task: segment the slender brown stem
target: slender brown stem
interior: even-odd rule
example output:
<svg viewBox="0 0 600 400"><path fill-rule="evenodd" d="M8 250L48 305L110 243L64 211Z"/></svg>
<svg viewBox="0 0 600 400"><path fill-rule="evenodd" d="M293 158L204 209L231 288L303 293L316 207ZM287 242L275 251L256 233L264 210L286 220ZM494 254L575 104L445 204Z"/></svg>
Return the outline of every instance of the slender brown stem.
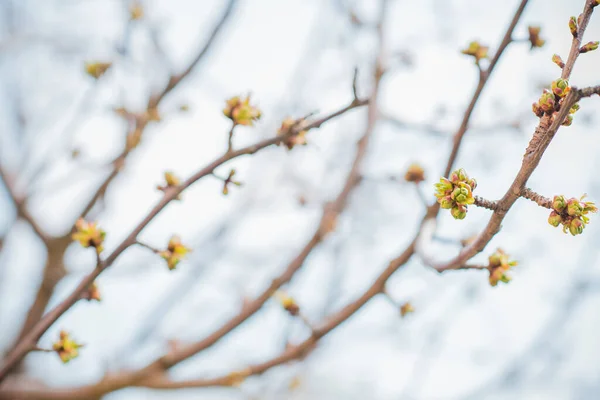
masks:
<svg viewBox="0 0 600 400"><path fill-rule="evenodd" d="M479 207L488 209L493 211L497 209L498 204L494 201L488 200L478 196L474 196L475 201L474 205L478 206Z"/></svg>
<svg viewBox="0 0 600 400"><path fill-rule="evenodd" d="M577 35L574 36L568 58L562 71L561 78L564 79L569 79L576 61L580 53L579 49L581 45L584 33L589 23L594 8L596 3L595 0L587 0L583 10L582 17L579 21Z"/></svg>
<svg viewBox="0 0 600 400"><path fill-rule="evenodd" d="M22 219L30 225L35 233L42 241L44 245L48 246L49 239L45 232L41 228L27 209L25 199L21 199L16 193L8 176L4 170L0 165L0 180L4 185L7 190L9 197L16 209L17 217Z"/></svg>
<svg viewBox="0 0 600 400"><path fill-rule="evenodd" d="M234 131L236 127L236 125L237 124L233 123L231 128L228 134L228 144L227 153L228 153L232 152L233 148L233 139Z"/></svg>
<svg viewBox="0 0 600 400"><path fill-rule="evenodd" d="M52 324L74 304L80 299L81 295L96 278L107 268L130 246L136 243L139 233L173 200L183 191L202 178L213 173L216 168L240 156L254 154L260 150L280 143L288 138L284 135L264 140L252 145L224 154L194 174L178 187L170 188L165 191L164 196L149 213L138 225L104 261L101 265L84 278L71 294L64 300L46 314L15 346L6 359L4 364L0 370L0 382L17 363L27 354L29 350ZM359 147L359 163L354 166L350 176L352 180L348 182L334 203L337 211L343 208L351 190L359 180L355 178L358 173L358 168L365 152ZM366 100L353 101L351 104L337 111L316 120L302 128L306 130L317 128L326 122L351 110L370 103ZM309 242L306 248L309 252L320 241L322 236L319 231ZM298 269L308 254L303 254L292 266L298 265ZM179 355L184 359L194 354L192 350L188 355ZM292 275L295 268L290 268ZM281 284L273 283L278 288Z"/></svg>
<svg viewBox="0 0 600 400"><path fill-rule="evenodd" d="M528 188L523 188L522 193L521 191L521 196L536 203L542 207L550 209L552 209L552 200L541 195L535 192Z"/></svg>

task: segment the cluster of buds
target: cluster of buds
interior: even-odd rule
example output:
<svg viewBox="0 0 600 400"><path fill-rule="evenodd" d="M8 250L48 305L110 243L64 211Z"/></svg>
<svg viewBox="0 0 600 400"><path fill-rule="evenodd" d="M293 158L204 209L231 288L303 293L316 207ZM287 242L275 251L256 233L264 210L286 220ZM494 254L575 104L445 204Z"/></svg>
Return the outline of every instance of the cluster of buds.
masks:
<svg viewBox="0 0 600 400"><path fill-rule="evenodd" d="M158 253L167 263L169 270L174 270L178 264L190 250L190 249L182 244L179 236L175 235L171 237L168 243L168 246L166 250L158 252Z"/></svg>
<svg viewBox="0 0 600 400"><path fill-rule="evenodd" d="M180 179L171 172L167 170L164 174L165 184L161 185L157 185L157 189L163 192L165 192L168 190L176 188L180 185L181 182ZM181 200L181 194L177 195L175 199L177 200Z"/></svg>
<svg viewBox="0 0 600 400"><path fill-rule="evenodd" d="M407 314L412 313L415 311L415 310L411 303L409 302L407 302L402 305L401 304L400 311L401 317L405 317Z"/></svg>
<svg viewBox="0 0 600 400"><path fill-rule="evenodd" d="M497 251L491 255L488 259L489 263L487 268L489 271L489 282L491 286L497 286L498 282L502 282L507 283L512 279L507 273L510 269L518 264L517 261L509 260L509 255L505 253L502 249L497 249Z"/></svg>
<svg viewBox="0 0 600 400"><path fill-rule="evenodd" d="M236 186L242 186L242 183L233 179L236 173L236 169L231 169L227 178L222 181L224 182L222 191L223 195L228 195L229 191L229 186L230 184L234 184Z"/></svg>
<svg viewBox="0 0 600 400"><path fill-rule="evenodd" d="M462 50L461 53L466 55L471 56L475 59L475 64L479 64L480 60L483 59L488 58L488 53L489 47L481 45L478 41L472 41L467 48Z"/></svg>
<svg viewBox="0 0 600 400"><path fill-rule="evenodd" d="M285 138L281 142L290 150L297 145L306 145L307 143L306 137L307 131L300 129L305 120L302 118L296 120L290 117L286 117L282 122L281 126L277 132L277 136Z"/></svg>
<svg viewBox="0 0 600 400"><path fill-rule="evenodd" d="M582 233L585 227L589 222L588 213L596 213L598 209L593 202L584 202L585 195L579 199L573 198L566 200L564 196L560 195L561 196L555 196L552 202L552 206L553 210L549 216L548 221L552 226L557 227L562 224L564 233L567 233L567 230L574 236Z"/></svg>
<svg viewBox="0 0 600 400"><path fill-rule="evenodd" d="M551 90L545 89L544 90L538 102L532 104L532 110L540 119L544 114L551 115L560 109L561 101L571 90L569 83L566 79L559 78L551 83ZM563 125L567 126L571 125L573 119L572 114L579 110L579 105L575 104L570 110L568 115L563 122ZM555 55L552 60L560 66L564 64L559 56Z"/></svg>
<svg viewBox="0 0 600 400"><path fill-rule="evenodd" d="M274 295L280 303L283 308L292 316L298 316L300 312L300 308L294 299L286 293L282 291L275 291Z"/></svg>
<svg viewBox="0 0 600 400"><path fill-rule="evenodd" d="M83 248L94 247L99 255L103 251L103 243L106 235L105 231L104 231L97 227L97 223L85 221L83 218L79 218L76 223L75 226L76 231L72 235L72 239L79 242Z"/></svg>
<svg viewBox="0 0 600 400"><path fill-rule="evenodd" d="M529 36L529 40L531 44L531 49L536 48L541 48L545 44L545 40L540 37L541 28L538 26L529 26L528 29Z"/></svg>
<svg viewBox="0 0 600 400"><path fill-rule="evenodd" d="M467 211L467 206L474 203L473 191L476 187L476 181L468 176L464 169L460 168L451 174L449 179L441 177L440 182L435 184L436 190L435 197L442 208L451 210L451 215L456 219L465 219Z"/></svg>
<svg viewBox="0 0 600 400"><path fill-rule="evenodd" d="M226 106L223 110L223 114L228 118L232 120L235 125L253 126L255 121L259 120L261 117L261 112L258 108L251 105L250 102L250 94L243 99L238 96L233 97L226 101Z"/></svg>
<svg viewBox="0 0 600 400"><path fill-rule="evenodd" d="M59 340L53 343L53 349L58 355L63 363L66 363L73 359L77 357L79 353L78 349L82 347L82 345L74 341L66 331L61 331L60 333Z"/></svg>
<svg viewBox="0 0 600 400"><path fill-rule="evenodd" d="M112 62L100 62L97 61L93 62L85 62L85 71L87 74L95 79L98 79L103 76L112 65Z"/></svg>
<svg viewBox="0 0 600 400"><path fill-rule="evenodd" d="M410 182L417 184L424 181L425 179L425 175L424 170L419 164L413 163L408 168L406 172L404 177L405 181Z"/></svg>

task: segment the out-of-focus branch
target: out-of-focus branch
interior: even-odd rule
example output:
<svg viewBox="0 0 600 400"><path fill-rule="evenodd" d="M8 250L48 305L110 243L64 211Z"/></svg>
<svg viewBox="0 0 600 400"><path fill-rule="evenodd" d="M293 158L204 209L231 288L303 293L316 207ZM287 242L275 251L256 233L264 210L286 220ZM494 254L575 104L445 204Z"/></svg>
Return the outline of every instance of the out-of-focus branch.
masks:
<svg viewBox="0 0 600 400"><path fill-rule="evenodd" d="M121 388L134 385L142 380L164 375L164 371L180 362L189 358L214 344L257 312L281 286L288 282L301 267L308 256L312 251L335 226L338 215L344 210L352 191L360 180L360 169L367 152L367 147L378 119L378 114L376 98L379 91L379 85L384 72L381 53L376 63L373 93L369 102L355 97L349 105L335 112L302 126L295 127L285 135L262 141L254 145L237 150L228 149L225 154L192 176L180 186L167 190L163 199L149 214L100 266L81 282L77 289L62 303L49 313L40 323L38 329L33 331L13 352L3 370L8 370L12 361L21 359L36 342L47 328L76 302L79 295L101 272L110 266L123 251L136 242L137 236L148 223L172 200L188 187L203 177L211 174L220 165L242 155L253 154L260 150L283 142L299 130L304 131L317 128L326 122L343 114L352 109L369 104L367 126L364 134L358 142L355 158L343 188L335 200L325 205L321 219L315 232L298 255L290 263L281 275L274 279L269 287L254 300L246 305L240 313L203 340L175 350L136 371L116 376L113 380L107 378L95 385L58 392L49 393L50 397L58 395L65 399L75 399L94 398ZM382 28L379 26L379 36L383 36ZM34 393L30 392L21 394L26 397ZM0 390L0 399L4 395ZM380 53L384 50L382 45ZM44 396L40 393L34 395Z"/></svg>
<svg viewBox="0 0 600 400"><path fill-rule="evenodd" d="M481 71L479 81L470 103L467 108L460 126L453 139L454 142L443 176L448 176L452 169L458 153L464 135L468 129L469 122L476 105L483 90L504 51L512 41L513 32L522 15L525 8L529 0L522 0L506 32L500 45L486 70ZM436 216L439 209L439 205L435 204Z"/></svg>
<svg viewBox="0 0 600 400"><path fill-rule="evenodd" d="M298 134L298 128L290 130L287 134L264 140L252 145L231 152L227 152L197 172L180 185L166 190L163 198L112 253L102 262L100 266L87 276L83 280L67 298L44 316L22 339L14 348L8 356L0 372L1 381L9 372L32 348L47 329L74 304L79 300L81 295L103 271L110 267L119 256L130 246L136 243L138 234L174 199L186 189L202 178L212 174L215 169L223 164L243 155L251 155L263 149L283 142L293 135ZM317 128L326 122L351 110L369 104L368 100L354 99L349 105L337 111L309 123L300 128L305 131ZM350 185L346 185L342 193L333 205L332 211L327 210L322 217L324 221L336 216L339 208L344 206L350 191L358 180ZM325 232L320 231L314 236L304 249L309 252L318 243ZM295 262L301 264L307 255L300 254ZM353 173L358 175L358 170Z"/></svg>
<svg viewBox="0 0 600 400"><path fill-rule="evenodd" d="M45 241L49 250L49 256L43 272L44 277L33 304L28 310L26 320L16 341L22 340L27 332L31 330L34 324L39 321L47 306L56 285L65 274L64 266L62 260L68 244L63 245L70 237L75 228L73 224L71 229L62 236L56 238L49 242ZM171 77L165 87L157 94L150 97L148 101L147 110L155 110L166 95L176 88L178 84L186 78L210 50L229 19L238 0L229 0L224 12L207 40L187 67L180 73ZM134 148L125 145L125 149L111 163L112 169L94 192L78 216L85 218L89 213L104 197L109 187L123 169L128 156ZM142 135L149 121L147 116L136 117L128 135ZM30 217L26 212L26 208L17 206L17 211L21 210L21 216L29 221ZM43 233L36 225L31 225L39 235ZM62 244L53 248L48 246L56 243Z"/></svg>
<svg viewBox="0 0 600 400"><path fill-rule="evenodd" d="M395 271L408 262L414 253L419 235L424 224L428 222L430 211L424 219L417 236L401 254L390 262L387 267L367 290L357 299L346 306L326 320L322 325L315 328L311 336L299 345L290 348L279 356L264 363L255 365L239 372L222 377L211 379L205 379L182 382L174 382L166 380L164 376L159 376L158 381L144 383L144 386L156 388L171 388L194 387L221 385L232 385L231 377L243 378L250 375L260 374L274 366L283 364L302 356L314 346L318 339L325 335L349 318L372 298L379 294L385 293L385 284ZM528 0L524 0L515 15L503 42L498 51L488 70L481 75L485 75L484 81L476 91L475 95L465 114L461 127L455 136L454 146L447 165L452 165L463 136L467 129L469 119L479 96L491 71L498 60L502 52L510 42L510 38ZM486 268L481 266L469 265L464 265L463 268ZM379 28L381 33L382 28L380 24ZM435 210L435 205L430 208Z"/></svg>
<svg viewBox="0 0 600 400"><path fill-rule="evenodd" d="M160 376L158 381L144 383L144 386L159 388L197 387L220 385L232 385L231 378L235 377L239 378L262 373L273 366L280 365L302 356L314 346L318 339L330 332L350 317L376 295L385 293L385 284L395 271L408 262L414 253L419 235L424 224L433 216L437 215L437 210L434 204L425 217L417 236L401 254L390 262L387 267L367 290L358 298L331 316L321 325L316 327L310 337L299 345L290 348L279 356L264 363L252 366L238 373L234 373L227 376L212 379L178 382L166 381L164 376ZM494 66L499 59L501 54L511 41L512 33L528 1L523 0L512 21L501 45L487 71L482 73L482 78L473 99L466 112L460 128L455 137L454 146L448 161L449 168L451 168L464 134L468 126L468 122L483 88ZM464 265L463 268L486 268L481 266L469 265ZM382 28L379 24L380 37L382 37Z"/></svg>
<svg viewBox="0 0 600 400"><path fill-rule="evenodd" d="M26 206L26 199L19 197L12 186L12 182L4 169L0 165L0 180L4 185L12 202L16 209L17 217L22 219L28 223L32 228L37 236L41 239L43 243L47 246L49 240L47 235L41 228L37 222L29 212Z"/></svg>

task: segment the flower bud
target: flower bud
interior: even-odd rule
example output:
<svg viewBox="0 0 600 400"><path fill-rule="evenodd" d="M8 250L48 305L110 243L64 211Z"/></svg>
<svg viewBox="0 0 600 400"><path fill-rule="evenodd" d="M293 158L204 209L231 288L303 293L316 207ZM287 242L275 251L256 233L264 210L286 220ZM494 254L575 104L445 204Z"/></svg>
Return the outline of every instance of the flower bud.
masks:
<svg viewBox="0 0 600 400"><path fill-rule="evenodd" d="M575 114L580 108L580 107L579 103L575 103L571 108L569 112L571 114Z"/></svg>
<svg viewBox="0 0 600 400"><path fill-rule="evenodd" d="M179 236L174 235L170 238L167 249L158 253L167 263L169 270L174 270L178 264L190 250L190 249L183 245Z"/></svg>
<svg viewBox="0 0 600 400"><path fill-rule="evenodd" d="M469 182L467 182L470 187L471 191L475 190L476 186L477 188L477 183L475 179L473 178L472 178L467 181Z"/></svg>
<svg viewBox="0 0 600 400"><path fill-rule="evenodd" d="M544 112L539 104L540 103L533 103L532 106L532 110L535 115L540 118L544 115Z"/></svg>
<svg viewBox="0 0 600 400"><path fill-rule="evenodd" d="M104 75L113 64L110 62L100 62L97 61L93 62L85 62L85 70L87 74L95 79L98 79Z"/></svg>
<svg viewBox="0 0 600 400"><path fill-rule="evenodd" d="M528 29L529 36L529 40L531 44L531 49L536 48L540 48L545 44L545 40L541 39L540 34L541 28L538 26L529 26Z"/></svg>
<svg viewBox="0 0 600 400"><path fill-rule="evenodd" d="M447 196L440 198L438 201L442 209L449 209L453 207L454 207L455 204L451 197L452 196Z"/></svg>
<svg viewBox="0 0 600 400"><path fill-rule="evenodd" d="M560 213L567 207L567 203L564 197L565 196L559 195L561 196L554 196L552 204L553 209Z"/></svg>
<svg viewBox="0 0 600 400"><path fill-rule="evenodd" d="M572 35L572 36L576 38L578 33L578 25L576 17L572 16L569 20L569 28Z"/></svg>
<svg viewBox="0 0 600 400"><path fill-rule="evenodd" d="M571 115L567 115L565 118L565 119L561 125L564 126L571 126L573 121L573 116Z"/></svg>
<svg viewBox="0 0 600 400"><path fill-rule="evenodd" d="M561 68L561 69L565 67L565 64L561 57L557 54L554 54L552 58L552 61Z"/></svg>
<svg viewBox="0 0 600 400"><path fill-rule="evenodd" d="M436 197L440 198L444 196L453 189L453 185L452 182L447 179L442 177L439 182L434 185L436 189Z"/></svg>
<svg viewBox="0 0 600 400"><path fill-rule="evenodd" d="M562 217L555 211L552 211L548 219L548 223L553 226L556 227L558 227L562 221Z"/></svg>
<svg viewBox="0 0 600 400"><path fill-rule="evenodd" d="M237 125L253 126L255 121L259 120L261 117L261 111L250 104L250 96L248 96L242 100L239 96L235 96L226 101L226 106L223 110L223 114L230 119Z"/></svg>
<svg viewBox="0 0 600 400"><path fill-rule="evenodd" d="M567 214L571 216L578 216L582 215L584 208L584 204L580 203L579 199L571 198L567 203Z"/></svg>
<svg viewBox="0 0 600 400"><path fill-rule="evenodd" d="M461 205L457 205L451 209L451 215L456 219L457 219L461 220L465 218L467 213L467 209L465 206Z"/></svg>
<svg viewBox="0 0 600 400"><path fill-rule="evenodd" d="M403 318L405 316L409 313L411 313L415 311L415 310L411 303L409 302L405 302L400 308L400 313Z"/></svg>
<svg viewBox="0 0 600 400"><path fill-rule="evenodd" d="M478 41L472 41L466 49L462 50L462 54L468 55L474 57L476 63L479 63L480 60L488 57L488 46L482 46Z"/></svg>
<svg viewBox="0 0 600 400"><path fill-rule="evenodd" d="M409 166L409 167L406 172L404 177L407 182L410 182L419 183L425 180L424 170L423 169L419 164L414 163Z"/></svg>
<svg viewBox="0 0 600 400"><path fill-rule="evenodd" d="M90 222L86 221L82 218L77 220L75 227L75 231L72 235L72 239L79 242L83 248L94 247L99 255L103 249L103 244L105 237L106 233L102 229L98 228L96 222Z"/></svg>
<svg viewBox="0 0 600 400"><path fill-rule="evenodd" d="M578 218L573 218L570 223L568 227L570 233L574 236L582 233L583 231L584 225L582 221Z"/></svg>
<svg viewBox="0 0 600 400"><path fill-rule="evenodd" d="M544 92L541 96L538 103L541 110L546 113L550 113L554 112L556 99L553 93L548 91L544 91Z"/></svg>
<svg viewBox="0 0 600 400"><path fill-rule="evenodd" d="M560 78L552 82L551 89L552 87L552 92L557 96L561 98L566 96L570 90L569 82L565 79Z"/></svg>
<svg viewBox="0 0 600 400"><path fill-rule="evenodd" d="M589 42L582 46L579 51L580 53L581 54L598 49L599 45L600 42L596 41L592 41L594 42Z"/></svg>
<svg viewBox="0 0 600 400"><path fill-rule="evenodd" d="M58 355L63 363L67 363L78 356L78 349L82 347L82 345L76 342L70 337L69 333L65 331L61 331L59 336L59 340L53 343L53 349Z"/></svg>

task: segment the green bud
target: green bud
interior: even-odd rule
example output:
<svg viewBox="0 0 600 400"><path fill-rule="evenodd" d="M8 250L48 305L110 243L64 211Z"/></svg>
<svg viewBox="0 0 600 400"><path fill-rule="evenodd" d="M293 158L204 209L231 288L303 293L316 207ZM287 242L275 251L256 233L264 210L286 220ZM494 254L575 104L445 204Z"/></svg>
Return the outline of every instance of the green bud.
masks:
<svg viewBox="0 0 600 400"><path fill-rule="evenodd" d="M445 197L441 198L437 201L440 203L441 208L445 209L449 209L453 207L455 204L450 195Z"/></svg>
<svg viewBox="0 0 600 400"><path fill-rule="evenodd" d="M457 206L452 208L451 211L451 215L456 219L462 220L466 217L467 211L466 207L461 205L457 205Z"/></svg>
<svg viewBox="0 0 600 400"><path fill-rule="evenodd" d="M561 196L554 196L552 205L553 209L560 213L561 212L565 209L567 205L564 196L560 195Z"/></svg>
<svg viewBox="0 0 600 400"><path fill-rule="evenodd" d="M583 231L584 226L583 222L579 219L577 218L573 218L570 223L568 229L569 227L569 232L574 236L582 233Z"/></svg>
<svg viewBox="0 0 600 400"><path fill-rule="evenodd" d="M575 103L571 108L569 112L571 114L573 114L577 112L580 108L580 107L579 103Z"/></svg>
<svg viewBox="0 0 600 400"><path fill-rule="evenodd" d="M442 196L453 189L453 185L452 182L447 179L442 177L441 179L440 177L440 182L435 184L435 185L437 192L441 194Z"/></svg>
<svg viewBox="0 0 600 400"><path fill-rule="evenodd" d="M552 211L548 219L549 224L555 227L558 227L562 221L562 217L555 211Z"/></svg>
<svg viewBox="0 0 600 400"><path fill-rule="evenodd" d="M550 113L554 112L556 100L555 96L552 92L546 91L541 95L541 96L538 103L540 108L543 112Z"/></svg>
<svg viewBox="0 0 600 400"><path fill-rule="evenodd" d="M472 178L467 182L471 189L471 191L475 190L476 186L477 188L477 183L475 179L473 178Z"/></svg>
<svg viewBox="0 0 600 400"><path fill-rule="evenodd" d="M497 267L501 265L502 263L502 254L498 252L494 252L493 254L489 256L488 260L489 262L489 266L493 267Z"/></svg>
<svg viewBox="0 0 600 400"><path fill-rule="evenodd" d="M552 57L552 61L562 69L563 67L564 69L565 64L562 59L558 54L554 54Z"/></svg>
<svg viewBox="0 0 600 400"><path fill-rule="evenodd" d="M581 215L583 215L582 214L584 210L584 206L578 199L572 198L567 202L567 211L568 215L577 217Z"/></svg>
<svg viewBox="0 0 600 400"><path fill-rule="evenodd" d="M596 41L592 41L594 42L589 42L582 46L579 51L581 54L598 49L599 45L600 42Z"/></svg>
<svg viewBox="0 0 600 400"><path fill-rule="evenodd" d="M566 126L571 126L573 121L573 116L571 115L567 115L565 118L565 119L561 125Z"/></svg>
<svg viewBox="0 0 600 400"><path fill-rule="evenodd" d="M576 38L577 37L578 27L577 21L576 17L572 16L569 20L569 28L572 35L572 36Z"/></svg>
<svg viewBox="0 0 600 400"><path fill-rule="evenodd" d="M552 92L557 96L561 98L567 95L570 90L570 87L568 81L564 79L560 78L552 82L551 89L552 87Z"/></svg>
<svg viewBox="0 0 600 400"><path fill-rule="evenodd" d="M539 104L540 103L533 103L532 106L532 110L535 115L540 118L544 115L544 111L541 108Z"/></svg>

